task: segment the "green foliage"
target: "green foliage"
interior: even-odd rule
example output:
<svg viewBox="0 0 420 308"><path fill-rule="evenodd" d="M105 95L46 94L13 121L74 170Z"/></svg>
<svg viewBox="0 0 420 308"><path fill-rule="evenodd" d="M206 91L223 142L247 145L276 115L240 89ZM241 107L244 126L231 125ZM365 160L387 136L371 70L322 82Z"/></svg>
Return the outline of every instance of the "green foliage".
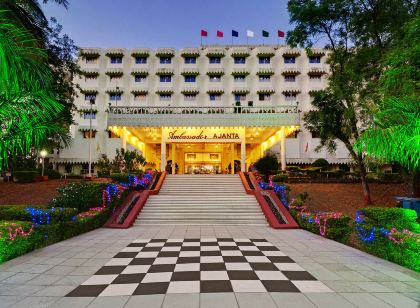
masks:
<svg viewBox="0 0 420 308"><path fill-rule="evenodd" d="M36 178L36 176L37 176L41 175L37 172L39 171L14 171L12 174L15 179L16 177L17 182L20 183L26 183L35 182Z"/></svg>
<svg viewBox="0 0 420 308"><path fill-rule="evenodd" d="M104 177L109 176L113 167L113 164L106 154L103 154L99 160L97 162L96 166L97 166L99 170L98 173L98 177Z"/></svg>
<svg viewBox="0 0 420 308"><path fill-rule="evenodd" d="M146 165L146 160L144 156L135 150L131 151L122 149L116 149L116 155L113 163L115 167L117 167L121 172L125 171L126 172L131 172L140 170L140 166L141 167Z"/></svg>
<svg viewBox="0 0 420 308"><path fill-rule="evenodd" d="M9 231L9 226L12 224L17 224L23 228L27 232L31 227L31 223L27 222L17 221L0 221L0 264L17 256L22 255L34 249L35 248L34 241L37 237L33 233L27 237L19 236L18 235L14 241L10 240L8 235Z"/></svg>
<svg viewBox="0 0 420 308"><path fill-rule="evenodd" d="M111 176L112 181L120 183L121 182L128 182L129 173L111 173L110 178Z"/></svg>
<svg viewBox="0 0 420 308"><path fill-rule="evenodd" d="M388 230L395 228L399 231L406 229L411 231L416 234L420 234L420 224L416 223L417 215L414 210L398 208L364 208L360 210L364 217L364 221L358 225L368 233L375 228L373 240L369 241L360 240L359 243L362 249L377 256L399 264L420 272L420 237L412 236L401 236L398 238L404 240L400 243L395 243L381 233L381 228Z"/></svg>
<svg viewBox="0 0 420 308"><path fill-rule="evenodd" d="M9 157L15 155L27 155L34 147L38 147L47 142L47 136L60 132L62 137L68 136L68 132L55 122L58 114L63 110L63 106L54 98L51 74L48 64L46 53L39 47L37 42L30 33L23 28L14 24L12 20L6 18L7 14L0 10L0 73L2 77L0 81L0 122L2 126L0 133L0 167L7 166ZM63 138L62 141L67 141Z"/></svg>
<svg viewBox="0 0 420 308"><path fill-rule="evenodd" d="M368 224L372 226L379 226L389 230L394 227L400 231L404 229L409 230L415 233L420 233L420 225L417 221L417 215L416 211L410 209L398 208L389 208L369 207L360 209L361 214L365 217Z"/></svg>
<svg viewBox="0 0 420 308"><path fill-rule="evenodd" d="M288 180L288 175L284 173L279 173L281 174L277 174L272 177L272 181L276 183L283 183Z"/></svg>
<svg viewBox="0 0 420 308"><path fill-rule="evenodd" d="M279 169L279 163L275 154L269 153L259 159L255 162L254 166L257 170L259 172L265 176L265 181L268 181L268 176Z"/></svg>
<svg viewBox="0 0 420 308"><path fill-rule="evenodd" d="M384 102L380 110L375 113L374 127L365 131L355 146L360 152L364 151L369 155L380 157L390 162L397 162L411 170L420 169L420 99L411 99L413 100L403 99L389 99Z"/></svg>
<svg viewBox="0 0 420 308"><path fill-rule="evenodd" d="M351 221L351 217L344 215L338 218L326 218L326 233L325 237L342 243L348 243L348 242L353 231L353 227ZM321 235L320 231L320 227L315 221L316 214L304 212L303 216L299 210L300 209L292 208L290 211L291 215L293 216L300 227L311 232L316 234ZM325 226L322 220L321 222L321 226Z"/></svg>
<svg viewBox="0 0 420 308"><path fill-rule="evenodd" d="M46 177L47 175L49 179L60 179L62 177L60 173L56 170L50 169L45 168L44 170L44 174ZM40 167L38 170L39 175L43 174L42 173L42 169Z"/></svg>
<svg viewBox="0 0 420 308"><path fill-rule="evenodd" d="M329 163L326 159L320 158L316 160L312 163L313 168L314 167L319 167L323 170L324 170L328 169L329 165Z"/></svg>
<svg viewBox="0 0 420 308"><path fill-rule="evenodd" d="M57 207L76 208L79 212L86 211L90 208L100 206L102 203L102 190L106 188L107 183L72 183L68 185L63 187L57 188L57 190L60 194L58 197L54 198L50 204L53 207Z"/></svg>
<svg viewBox="0 0 420 308"><path fill-rule="evenodd" d="M0 206L0 216L2 220L6 220L11 221L15 220L20 221L26 221L30 222L32 217L30 213L24 209L28 206L15 206L11 205L9 206ZM44 207L40 207L36 206L31 208L40 209L44 211L49 213L50 219L50 223L55 223L59 222L68 221L72 219L78 213L77 209L70 208L66 208L61 210L54 210L48 209Z"/></svg>

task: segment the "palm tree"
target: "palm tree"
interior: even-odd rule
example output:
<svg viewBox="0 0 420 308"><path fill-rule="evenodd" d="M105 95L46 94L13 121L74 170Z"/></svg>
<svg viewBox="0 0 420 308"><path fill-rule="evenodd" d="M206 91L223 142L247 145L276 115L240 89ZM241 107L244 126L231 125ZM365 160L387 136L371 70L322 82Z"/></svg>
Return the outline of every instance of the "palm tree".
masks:
<svg viewBox="0 0 420 308"><path fill-rule="evenodd" d="M10 16L9 12L0 11L0 136L0 167L6 167L10 156L19 155L25 155L44 144L49 136L58 134L66 143L68 134L62 127L56 124L57 115L63 110L63 105L55 100L55 96L52 90L52 80L51 73L46 60L47 56L43 50L37 47L38 43L34 36L21 26L17 26L6 16Z"/></svg>
<svg viewBox="0 0 420 308"><path fill-rule="evenodd" d="M364 152L368 155L374 156L390 162L398 163L409 170L412 176L412 182L410 186L410 196L419 195L419 185L418 181L420 168L420 98L406 99L392 98L385 101L380 110L374 114L374 127L365 131L355 145L359 152Z"/></svg>
<svg viewBox="0 0 420 308"><path fill-rule="evenodd" d="M0 3L0 10L4 10L8 11L7 17L19 23L19 25L23 27L33 34L35 38L41 41L45 41L46 34L45 31L48 25L48 21L41 8L39 1L35 0L2 0ZM68 7L68 0L51 0L51 1L63 6L66 8ZM51 2L49 0L42 0L43 3Z"/></svg>

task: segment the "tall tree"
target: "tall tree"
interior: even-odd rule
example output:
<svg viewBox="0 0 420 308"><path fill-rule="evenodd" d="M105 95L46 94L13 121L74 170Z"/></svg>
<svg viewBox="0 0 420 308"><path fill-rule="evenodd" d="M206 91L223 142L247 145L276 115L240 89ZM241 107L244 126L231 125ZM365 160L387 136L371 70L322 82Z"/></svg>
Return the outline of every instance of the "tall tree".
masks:
<svg viewBox="0 0 420 308"><path fill-rule="evenodd" d="M287 39L288 43L294 46L311 47L319 41L324 42L328 52L328 63L330 67L327 89L314 97L313 104L317 109L304 115L305 126L312 132L318 131L321 136L321 147L326 147L331 153L335 150L337 140L343 142L354 162L356 168L360 174L365 202L371 204L370 191L366 179L366 163L363 154L353 149L353 145L359 137L364 127L372 121L371 112L377 108L377 103L381 98L378 84L383 68L382 60L396 36L400 35L402 26L417 10L418 6L417 1L404 0L399 1L385 0L289 0L288 7L292 22L295 26L294 30L288 32Z"/></svg>
<svg viewBox="0 0 420 308"><path fill-rule="evenodd" d="M4 12L0 10L0 129L0 167L7 166L10 155L24 155L28 153L34 148L44 143L51 134L57 134L63 137L61 141L66 141L67 132L59 125L54 122L62 110L63 106L55 100L50 69L46 61L47 57L44 51L37 47L37 40L27 31L20 26L16 25L6 17Z"/></svg>

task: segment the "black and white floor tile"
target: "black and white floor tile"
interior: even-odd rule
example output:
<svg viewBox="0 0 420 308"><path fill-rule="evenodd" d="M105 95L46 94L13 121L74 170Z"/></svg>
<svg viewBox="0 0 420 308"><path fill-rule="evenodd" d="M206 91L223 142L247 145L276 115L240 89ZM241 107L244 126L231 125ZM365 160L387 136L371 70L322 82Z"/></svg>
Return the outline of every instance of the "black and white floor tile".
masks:
<svg viewBox="0 0 420 308"><path fill-rule="evenodd" d="M175 293L247 292L333 292L328 287L315 278L277 248L265 239L223 238L199 238L195 239L137 239L116 255L90 278L67 295L69 297L86 297L109 296L140 295Z"/></svg>

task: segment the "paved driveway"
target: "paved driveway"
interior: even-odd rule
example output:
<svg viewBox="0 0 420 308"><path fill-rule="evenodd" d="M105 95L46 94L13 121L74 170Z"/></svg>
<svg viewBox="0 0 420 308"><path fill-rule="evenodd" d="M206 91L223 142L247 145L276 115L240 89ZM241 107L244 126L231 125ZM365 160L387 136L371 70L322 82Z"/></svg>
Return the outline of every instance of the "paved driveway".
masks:
<svg viewBox="0 0 420 308"><path fill-rule="evenodd" d="M33 252L0 265L0 307L149 307L356 307L420 307L420 274L338 243L323 238L303 230L275 230L268 227L208 226L133 227L127 230L99 229Z"/></svg>

